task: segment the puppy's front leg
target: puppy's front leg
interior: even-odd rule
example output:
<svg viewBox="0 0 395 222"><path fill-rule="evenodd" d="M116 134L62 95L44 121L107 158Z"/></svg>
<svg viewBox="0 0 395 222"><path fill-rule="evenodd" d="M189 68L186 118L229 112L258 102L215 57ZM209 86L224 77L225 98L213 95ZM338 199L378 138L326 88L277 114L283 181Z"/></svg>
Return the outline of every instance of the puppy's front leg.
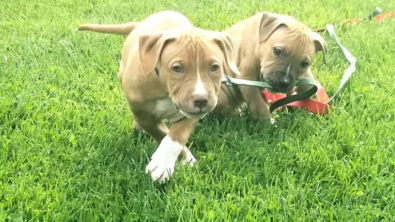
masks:
<svg viewBox="0 0 395 222"><path fill-rule="evenodd" d="M270 120L271 117L267 103L263 100L260 89L254 87L248 86L239 86L243 99L246 103L250 112L251 118L257 119ZM260 70L252 67L256 67L252 64L244 64L239 67L240 72L242 76L240 77L243 79L253 81L258 80Z"/></svg>
<svg viewBox="0 0 395 222"><path fill-rule="evenodd" d="M163 139L154 154L153 154L150 162L146 168L146 173L150 173L152 180L157 181L160 183L164 183L170 178L174 171L174 167L177 159L182 153L186 155L185 157L189 158L189 161L193 162L196 161L192 155L189 151L185 146L198 121L197 119L191 119L185 118L181 120L172 124L171 124L169 132Z"/></svg>
<svg viewBox="0 0 395 222"><path fill-rule="evenodd" d="M255 119L270 120L271 116L269 110L269 108L267 104L263 99L261 95L261 91L258 89L253 87L245 86L239 86L241 92L250 112L251 117Z"/></svg>

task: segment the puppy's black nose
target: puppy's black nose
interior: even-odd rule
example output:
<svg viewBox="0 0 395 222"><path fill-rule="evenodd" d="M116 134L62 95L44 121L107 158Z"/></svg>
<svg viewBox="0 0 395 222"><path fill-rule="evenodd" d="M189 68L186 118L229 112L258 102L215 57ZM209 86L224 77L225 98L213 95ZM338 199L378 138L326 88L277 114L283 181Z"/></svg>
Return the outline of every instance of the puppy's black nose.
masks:
<svg viewBox="0 0 395 222"><path fill-rule="evenodd" d="M194 102L194 106L200 108L206 107L208 102L208 100L203 98L198 98L200 99L195 99Z"/></svg>
<svg viewBox="0 0 395 222"><path fill-rule="evenodd" d="M281 89L285 89L289 87L290 85L290 79L286 77L282 78L279 80L279 86Z"/></svg>

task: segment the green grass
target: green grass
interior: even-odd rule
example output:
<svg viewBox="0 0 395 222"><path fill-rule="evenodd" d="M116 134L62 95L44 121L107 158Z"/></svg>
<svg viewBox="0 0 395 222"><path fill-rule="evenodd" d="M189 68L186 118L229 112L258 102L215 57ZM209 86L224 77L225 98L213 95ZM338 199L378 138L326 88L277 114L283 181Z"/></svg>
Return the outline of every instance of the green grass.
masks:
<svg viewBox="0 0 395 222"><path fill-rule="evenodd" d="M16 0L0 0L0 221L395 221L394 134L395 99L393 90L395 79L395 19L379 22L366 22L335 31L340 40L358 60L356 72L336 103L336 109L327 117L318 117L302 111L277 113L277 127L248 120L219 120L211 117L201 121L190 140L190 148L199 161L194 169L178 166L171 182L164 186L154 185L143 171L156 146L152 139L141 133L133 133L131 117L118 81L117 72L124 37L84 32L72 32L81 23L121 23L140 20L157 11L169 9L184 13L198 27L219 31L259 11L270 11L292 15L313 28L322 28L327 24L364 16L378 6L385 11L395 10L395 1L381 0L335 0L331 1L311 0L294 1L258 0L151 1L99 0L42 0L38 1ZM335 43L325 34L329 47L326 66L320 62L314 64L313 71L330 95L335 92L347 63Z"/></svg>

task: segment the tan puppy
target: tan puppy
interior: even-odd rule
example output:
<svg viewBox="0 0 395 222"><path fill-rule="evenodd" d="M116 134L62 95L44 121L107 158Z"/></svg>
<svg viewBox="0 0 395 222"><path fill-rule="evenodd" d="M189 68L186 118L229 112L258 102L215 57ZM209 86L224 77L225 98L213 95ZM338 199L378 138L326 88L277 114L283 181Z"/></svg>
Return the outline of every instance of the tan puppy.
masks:
<svg viewBox="0 0 395 222"><path fill-rule="evenodd" d="M241 75L233 77L249 80L261 80L269 82L276 90L276 92L288 92L295 87L296 82L303 77L314 78L309 67L314 62L315 54L319 51L323 51L325 61L326 44L323 38L317 33L313 32L302 23L292 18L287 16L264 12L255 15L234 25L228 29L224 31L232 36L236 45L236 55L237 65ZM219 103L214 111L223 114L234 114L236 108L238 108L243 102L247 103L250 113L253 118L264 119L269 119L270 117L268 106L261 97L261 89L245 86L239 86L238 89L226 86L224 83L219 96ZM296 89L297 93L308 89L308 87Z"/></svg>
<svg viewBox="0 0 395 222"><path fill-rule="evenodd" d="M99 25L89 24L80 26L77 30L89 30L107 33L123 34L128 35L124 45L120 64L119 77L133 116L135 128L144 130L158 142L159 146L153 155L150 162L146 168L146 172L151 174L151 178L155 181L164 182L172 175L177 157L184 158L183 163L193 164L196 160L185 145L199 119L203 117L214 109L217 103L221 82L221 76L225 73L238 74L234 57L233 40L229 35L211 31L206 31L193 27L186 17L176 12L166 11L151 15L142 22L130 23L123 25ZM169 130L162 120L168 119L171 125Z"/></svg>

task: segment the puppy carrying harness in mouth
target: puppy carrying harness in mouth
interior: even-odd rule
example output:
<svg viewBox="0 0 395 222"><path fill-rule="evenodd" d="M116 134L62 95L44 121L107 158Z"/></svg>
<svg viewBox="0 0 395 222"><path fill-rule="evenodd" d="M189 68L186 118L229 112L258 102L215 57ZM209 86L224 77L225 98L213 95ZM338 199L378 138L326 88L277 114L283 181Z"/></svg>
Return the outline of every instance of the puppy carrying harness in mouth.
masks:
<svg viewBox="0 0 395 222"><path fill-rule="evenodd" d="M228 76L223 76L222 81L223 82L230 86L236 87L240 85L262 88L264 89L261 94L263 98L266 102L272 102L270 106L270 113L277 109L279 109L284 106L289 107L298 107L316 114L325 115L329 113L329 108L331 107L334 100L356 70L356 58L352 56L348 49L343 46L339 41L335 33L333 25L327 24L326 29L329 35L337 44L342 51L349 64L342 77L340 84L338 88L331 98L329 97L320 83L313 79L307 78L303 78L296 83L297 86L311 85L311 88L299 94L286 93L286 95L280 94L272 94L267 90L275 90L269 83L261 81L254 81L232 78ZM357 23L364 20L370 20L374 18L377 21L395 16L395 12L385 13L379 16L381 12L380 8L376 8L372 14L362 19L352 19L342 23L339 25L343 25L347 23ZM325 29L314 30L317 32L323 32ZM311 99L311 98L315 94L317 99Z"/></svg>

